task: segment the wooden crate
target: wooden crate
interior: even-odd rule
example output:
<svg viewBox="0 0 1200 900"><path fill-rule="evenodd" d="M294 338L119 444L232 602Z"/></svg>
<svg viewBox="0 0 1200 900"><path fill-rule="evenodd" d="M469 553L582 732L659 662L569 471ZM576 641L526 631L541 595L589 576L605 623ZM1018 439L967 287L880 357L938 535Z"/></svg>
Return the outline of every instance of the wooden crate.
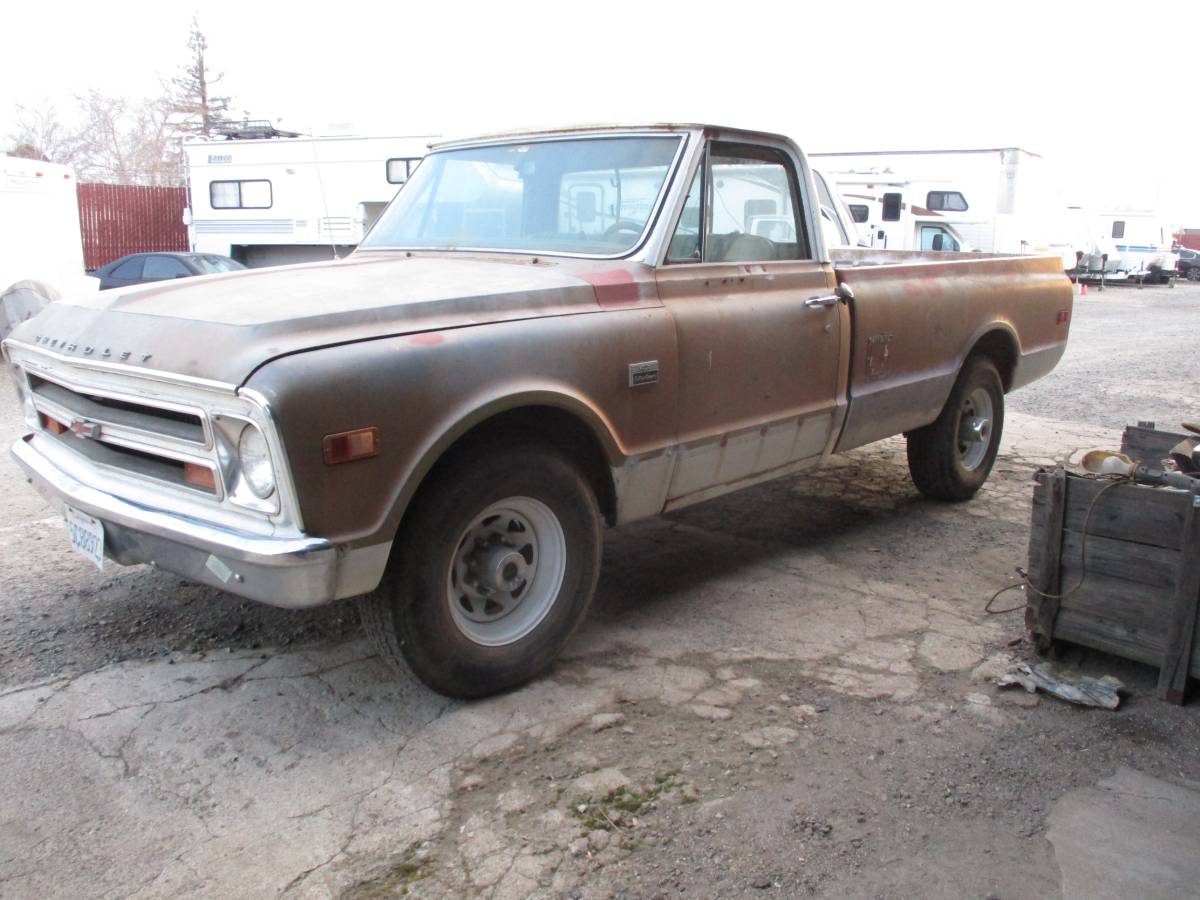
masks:
<svg viewBox="0 0 1200 900"><path fill-rule="evenodd" d="M1183 702L1188 675L1200 679L1200 649L1195 640L1197 608L1200 603L1200 493L1167 489L1081 477L1059 469L1037 473L1029 549L1029 576L1032 586L1048 598L1027 590L1026 624L1040 651L1048 650L1053 641L1064 640L1160 667L1159 695L1172 702ZM1090 506L1086 544L1086 578L1079 589L1084 525Z"/></svg>
<svg viewBox="0 0 1200 900"><path fill-rule="evenodd" d="M1137 462L1159 467L1163 459L1169 457L1171 449L1182 441L1197 436L1157 430L1154 422L1141 422L1135 426L1127 426L1122 435L1121 451Z"/></svg>

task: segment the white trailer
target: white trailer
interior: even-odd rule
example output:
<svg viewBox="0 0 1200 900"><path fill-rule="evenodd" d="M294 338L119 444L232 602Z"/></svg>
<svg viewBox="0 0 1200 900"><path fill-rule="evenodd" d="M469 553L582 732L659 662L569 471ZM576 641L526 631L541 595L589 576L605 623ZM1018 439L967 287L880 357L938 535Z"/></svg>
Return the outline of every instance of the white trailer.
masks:
<svg viewBox="0 0 1200 900"><path fill-rule="evenodd" d="M0 155L0 340L17 323L36 313L45 304L63 295L97 291L99 282L85 274L75 173L69 166Z"/></svg>
<svg viewBox="0 0 1200 900"><path fill-rule="evenodd" d="M1087 280L1098 280L1103 270L1103 280L1111 282L1134 281L1141 283L1166 283L1177 276L1178 254L1173 250L1174 242L1172 229L1165 224L1156 212L1150 210L1112 209L1096 212L1091 217L1094 245L1081 261L1080 275Z"/></svg>
<svg viewBox="0 0 1200 900"><path fill-rule="evenodd" d="M968 252L974 249L958 230L948 220L944 212L930 210L920 205L925 199L927 184L914 184L895 174L841 174L834 175L836 188L846 206L853 221L864 228L866 245L882 249L961 252Z"/></svg>
<svg viewBox="0 0 1200 900"><path fill-rule="evenodd" d="M1059 191L1054 175L1043 157L1021 148L844 152L810 154L834 181L865 175L902 175L909 187L905 203L937 215L975 249L986 252L1061 255L1066 269L1074 269L1078 253L1087 253L1091 247Z"/></svg>
<svg viewBox="0 0 1200 900"><path fill-rule="evenodd" d="M226 254L252 268L343 256L356 246L426 152L432 136L361 137L357 136L198 140L183 143L188 172L189 210L185 215L193 251Z"/></svg>

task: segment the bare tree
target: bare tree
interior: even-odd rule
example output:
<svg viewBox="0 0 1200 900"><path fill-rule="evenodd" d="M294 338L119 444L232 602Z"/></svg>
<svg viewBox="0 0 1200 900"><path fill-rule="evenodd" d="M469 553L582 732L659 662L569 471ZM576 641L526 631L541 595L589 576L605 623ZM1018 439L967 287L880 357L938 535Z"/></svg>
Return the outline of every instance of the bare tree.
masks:
<svg viewBox="0 0 1200 900"><path fill-rule="evenodd" d="M174 125L170 123L171 106L162 100L132 101L92 91L78 99L81 120L75 164L82 181L128 184L173 185L183 183Z"/></svg>
<svg viewBox="0 0 1200 900"><path fill-rule="evenodd" d="M50 162L72 164L78 152L78 142L76 137L61 121L53 104L47 100L35 106L16 105L16 130L8 135L6 142L10 148L11 155Z"/></svg>
<svg viewBox="0 0 1200 900"><path fill-rule="evenodd" d="M190 60L172 80L170 87L172 110L175 127L182 132L210 137L215 127L224 121L223 117L229 108L231 97L213 95L212 88L223 79L223 73L214 75L208 67L206 57L207 41L199 26L198 21L194 18L187 46L191 54Z"/></svg>

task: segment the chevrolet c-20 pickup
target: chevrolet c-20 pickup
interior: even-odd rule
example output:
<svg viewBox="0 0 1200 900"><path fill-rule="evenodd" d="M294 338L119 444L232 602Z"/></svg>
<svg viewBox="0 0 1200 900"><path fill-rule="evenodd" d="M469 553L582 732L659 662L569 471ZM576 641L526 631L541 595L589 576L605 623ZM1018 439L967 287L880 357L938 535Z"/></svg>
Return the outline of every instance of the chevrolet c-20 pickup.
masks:
<svg viewBox="0 0 1200 900"><path fill-rule="evenodd" d="M1002 432L1005 394L1049 373L1065 350L1074 295L1057 257L828 249L821 224L830 215L802 152L785 136L699 125L656 125L515 134L435 145L354 253L342 260L208 276L58 301L16 329L3 346L28 428L11 451L30 480L66 517L71 545L95 562L146 563L241 596L284 607L306 607L357 597L365 626L383 657L448 695L476 698L520 684L546 668L583 618L596 590L604 526L619 526L817 465L832 454L904 433L911 477L922 494L944 501L967 501L989 476Z"/></svg>

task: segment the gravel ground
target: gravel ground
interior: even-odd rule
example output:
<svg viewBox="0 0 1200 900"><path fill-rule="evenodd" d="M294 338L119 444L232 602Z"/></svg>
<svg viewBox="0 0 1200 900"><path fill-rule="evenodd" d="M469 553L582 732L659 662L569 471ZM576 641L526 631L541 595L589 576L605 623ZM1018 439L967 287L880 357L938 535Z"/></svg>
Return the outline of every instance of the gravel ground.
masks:
<svg viewBox="0 0 1200 900"><path fill-rule="evenodd" d="M239 601L147 568L96 570L67 552L63 527L6 461L1 463L0 656L0 894L5 896L702 897L1063 897L1062 873L1046 822L1059 799L1126 768L1169 782L1200 781L1200 718L1154 699L1155 671L1090 651L1075 657L1088 672L1122 677L1133 692L1119 713L1101 712L994 688L993 677L1024 652L1020 615L984 616L982 603L1024 560L1031 476L1037 466L1094 446L1114 446L1126 421L1194 418L1198 383L1190 344L1200 322L1200 286L1111 289L1077 300L1071 347L1056 374L1012 396L1006 438L993 478L972 504L949 506L922 501L907 478L899 439L855 451L825 471L779 481L611 533L594 613L549 676L519 691L477 704L450 703L384 669L361 641L352 605L292 613ZM0 408L0 434L20 427L12 403ZM1164 391L1161 372L1183 372Z"/></svg>
<svg viewBox="0 0 1200 900"><path fill-rule="evenodd" d="M1086 297L1077 296L1069 346L1053 377L1043 379L1012 395L1008 408L1033 415L1120 430L1143 419L1164 425L1176 425L1182 416L1199 417L1200 354L1198 350L1200 315L1200 282L1179 281L1173 289L1165 286L1109 286L1102 292L1092 285Z"/></svg>

